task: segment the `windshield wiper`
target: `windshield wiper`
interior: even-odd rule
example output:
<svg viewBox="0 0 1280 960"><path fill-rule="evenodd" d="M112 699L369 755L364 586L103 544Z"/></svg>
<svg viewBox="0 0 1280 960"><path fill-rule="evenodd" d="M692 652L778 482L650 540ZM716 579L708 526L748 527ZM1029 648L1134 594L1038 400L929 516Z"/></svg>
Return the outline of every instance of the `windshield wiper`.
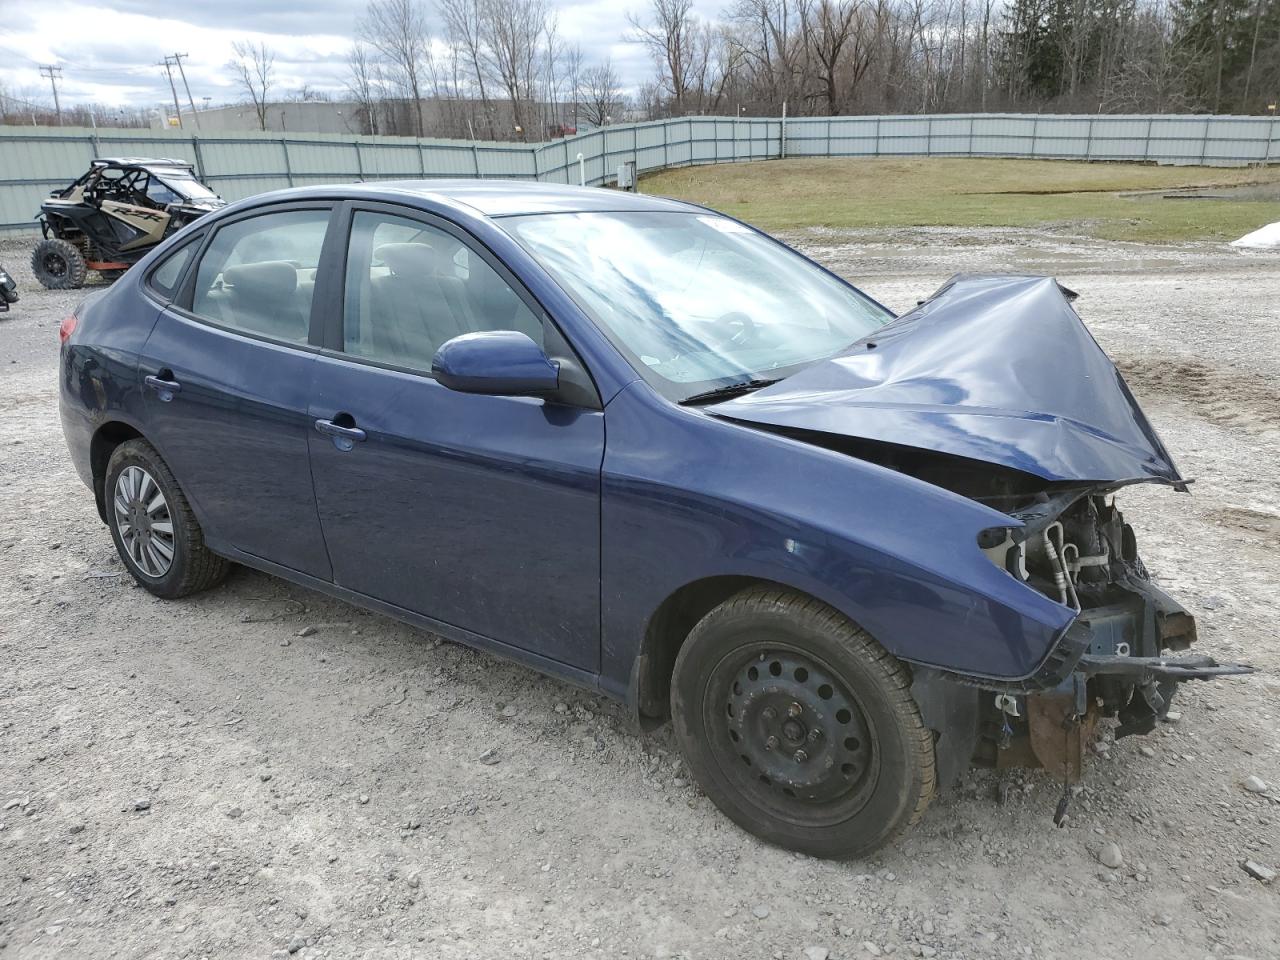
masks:
<svg viewBox="0 0 1280 960"><path fill-rule="evenodd" d="M730 399L779 382L780 378L771 379L754 379L733 383L703 392L694 394L679 401L680 405L686 405L718 401Z"/></svg>

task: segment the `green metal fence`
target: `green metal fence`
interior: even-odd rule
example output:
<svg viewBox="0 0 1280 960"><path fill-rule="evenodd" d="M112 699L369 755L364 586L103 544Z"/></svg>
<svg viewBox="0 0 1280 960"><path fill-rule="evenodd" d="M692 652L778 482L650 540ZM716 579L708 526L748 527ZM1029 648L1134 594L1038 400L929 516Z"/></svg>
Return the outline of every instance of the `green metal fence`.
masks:
<svg viewBox="0 0 1280 960"><path fill-rule="evenodd" d="M790 119L693 117L607 127L539 145L315 134L230 133L198 135L180 131L0 127L0 231L31 230L42 198L83 173L92 158L102 156L174 156L194 163L201 178L228 200L291 186L367 180L448 177L507 177L596 185L612 181L620 164L633 160L640 173L669 167L786 157L873 157L878 156L1005 157L1147 162L1225 166L1280 162L1280 131L1272 117L959 114L923 116L880 116Z"/></svg>

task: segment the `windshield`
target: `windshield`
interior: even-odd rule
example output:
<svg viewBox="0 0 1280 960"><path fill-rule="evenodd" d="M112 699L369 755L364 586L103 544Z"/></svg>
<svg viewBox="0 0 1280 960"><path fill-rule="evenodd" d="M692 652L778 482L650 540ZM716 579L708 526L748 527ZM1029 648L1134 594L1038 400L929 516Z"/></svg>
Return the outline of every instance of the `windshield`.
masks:
<svg viewBox="0 0 1280 960"><path fill-rule="evenodd" d="M177 199L184 198L191 200L217 199L217 195L210 190L192 176L183 174L174 174L166 172L163 176L163 181L176 195L174 199L166 202L173 202Z"/></svg>
<svg viewBox="0 0 1280 960"><path fill-rule="evenodd" d="M673 212L592 212L512 217L506 227L583 308L653 387L672 400L682 400L717 388L784 377L806 365L836 355L893 317L887 310L785 246L733 220L712 214Z"/></svg>

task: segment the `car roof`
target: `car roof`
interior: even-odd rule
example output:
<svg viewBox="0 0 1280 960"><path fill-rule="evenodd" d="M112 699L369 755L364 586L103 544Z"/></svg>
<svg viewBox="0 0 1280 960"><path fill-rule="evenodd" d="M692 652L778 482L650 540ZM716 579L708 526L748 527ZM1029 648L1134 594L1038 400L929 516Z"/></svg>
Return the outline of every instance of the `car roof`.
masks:
<svg viewBox="0 0 1280 960"><path fill-rule="evenodd" d="M558 184L529 180L499 179L430 179L385 181L349 185L343 188L356 196L390 192L419 196L425 199L442 199L467 205L488 218L539 213L596 212L607 211L651 211L688 212L699 208L677 201L618 190Z"/></svg>

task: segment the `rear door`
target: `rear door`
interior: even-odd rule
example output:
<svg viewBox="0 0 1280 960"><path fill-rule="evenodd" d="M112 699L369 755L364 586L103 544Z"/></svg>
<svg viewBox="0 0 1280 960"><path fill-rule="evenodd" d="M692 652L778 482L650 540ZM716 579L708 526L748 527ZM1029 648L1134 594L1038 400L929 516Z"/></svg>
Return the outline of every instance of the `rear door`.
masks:
<svg viewBox="0 0 1280 960"><path fill-rule="evenodd" d="M147 432L196 509L207 538L215 548L232 548L315 577L329 579L331 571L317 514L308 461L309 393L317 353L310 336L314 284L332 214L331 203L310 203L273 206L219 224L187 271L180 293L162 311L141 355L140 371L145 383Z"/></svg>
<svg viewBox="0 0 1280 960"><path fill-rule="evenodd" d="M316 363L312 417L322 429L310 433L314 486L337 584L416 613L584 670L599 669L600 471L604 447L604 414L597 408L551 404L535 398L470 395L448 390L431 376L431 359L443 341L468 332L509 328L529 334L554 357L569 349L552 323L501 264L451 224L391 207L354 208L345 268L345 289L334 296L336 336Z"/></svg>

